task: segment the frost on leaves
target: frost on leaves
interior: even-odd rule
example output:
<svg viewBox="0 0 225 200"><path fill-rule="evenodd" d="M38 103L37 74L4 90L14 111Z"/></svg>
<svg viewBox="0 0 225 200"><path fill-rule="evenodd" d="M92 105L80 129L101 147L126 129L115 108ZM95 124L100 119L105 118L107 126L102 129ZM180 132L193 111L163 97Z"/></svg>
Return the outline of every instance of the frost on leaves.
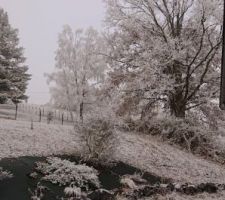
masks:
<svg viewBox="0 0 225 200"><path fill-rule="evenodd" d="M84 187L88 189L90 187L88 186L98 188L100 187L100 183L98 179L98 173L95 169L84 164L77 164L77 165L73 162L67 160L63 160L59 158L55 157L49 157L48 159L47 157L47 162L38 162L37 165L37 170L44 174L44 175L43 179L51 182L55 184L64 185L64 186L72 184L77 186L78 187Z"/></svg>

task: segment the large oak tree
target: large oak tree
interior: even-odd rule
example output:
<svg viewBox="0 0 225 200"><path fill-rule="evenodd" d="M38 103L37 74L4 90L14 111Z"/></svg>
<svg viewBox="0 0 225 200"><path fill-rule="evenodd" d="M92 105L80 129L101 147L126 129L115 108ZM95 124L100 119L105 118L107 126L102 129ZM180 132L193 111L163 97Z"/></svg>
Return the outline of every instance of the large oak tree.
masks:
<svg viewBox="0 0 225 200"><path fill-rule="evenodd" d="M117 86L123 94L125 104L130 102L131 108L135 105L140 107L142 112L142 118L154 103L159 102L170 110L171 114L177 117L185 117L186 111L202 104L213 98L218 90L220 59L221 33L222 3L218 0L112 0L106 0L108 10L107 23L110 31L108 39L110 50L107 56L108 57L112 68L111 77L112 83Z"/></svg>

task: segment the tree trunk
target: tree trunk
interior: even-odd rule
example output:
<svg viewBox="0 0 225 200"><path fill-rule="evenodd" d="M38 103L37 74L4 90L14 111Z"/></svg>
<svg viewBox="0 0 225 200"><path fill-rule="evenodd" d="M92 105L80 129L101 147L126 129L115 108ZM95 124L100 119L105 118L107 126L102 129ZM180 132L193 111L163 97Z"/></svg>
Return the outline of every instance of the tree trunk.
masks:
<svg viewBox="0 0 225 200"><path fill-rule="evenodd" d="M39 122L41 122L41 120L42 112L40 108L39 109Z"/></svg>
<svg viewBox="0 0 225 200"><path fill-rule="evenodd" d="M80 119L82 123L83 121L83 107L84 105L83 100L80 104Z"/></svg>
<svg viewBox="0 0 225 200"><path fill-rule="evenodd" d="M64 123L64 113L62 113L62 119L61 120L63 126Z"/></svg>
<svg viewBox="0 0 225 200"><path fill-rule="evenodd" d="M18 104L16 102L15 106L16 105L15 117L15 121L17 118L18 108Z"/></svg>
<svg viewBox="0 0 225 200"><path fill-rule="evenodd" d="M181 66L179 62L175 60L172 69L172 73L171 73L174 78L175 82L174 90L172 94L170 95L169 99L169 103L171 114L172 115L179 118L185 118L186 104L185 100L184 99L183 93L182 78Z"/></svg>
<svg viewBox="0 0 225 200"><path fill-rule="evenodd" d="M179 118L185 118L186 105L183 101L183 98L182 93L177 93L179 94L174 94L170 99L169 103L171 115L172 115Z"/></svg>
<svg viewBox="0 0 225 200"><path fill-rule="evenodd" d="M83 89L82 94L82 100L80 104L80 119L83 124L83 117L84 103L84 99L85 93Z"/></svg>

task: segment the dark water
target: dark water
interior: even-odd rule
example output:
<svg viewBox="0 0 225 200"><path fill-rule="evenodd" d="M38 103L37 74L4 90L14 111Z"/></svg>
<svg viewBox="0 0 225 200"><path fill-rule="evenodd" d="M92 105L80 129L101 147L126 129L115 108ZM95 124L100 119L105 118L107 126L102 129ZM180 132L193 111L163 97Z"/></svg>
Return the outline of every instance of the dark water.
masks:
<svg viewBox="0 0 225 200"><path fill-rule="evenodd" d="M12 172L14 177L6 180L0 181L0 200L30 200L31 192L29 191L34 191L36 187L38 182L42 182L40 183L50 189L46 194L44 200L53 200L60 199L63 195L63 188L48 182L44 182L40 180L41 176L36 179L33 179L28 176L31 172L36 171L34 170L35 162L39 161L43 161L46 159L42 157L19 157L21 158L9 159L3 159L0 161L0 165L3 169L8 170ZM120 162L115 165L111 167L105 167L98 165L93 166L99 171L99 179L103 188L110 190L120 187L120 176L127 174L132 174L142 172L138 169ZM161 179L150 174L144 172L144 178L153 184L161 181ZM68 159L72 161L77 161L79 158L71 157L62 157ZM87 163L87 165L91 165L91 163Z"/></svg>

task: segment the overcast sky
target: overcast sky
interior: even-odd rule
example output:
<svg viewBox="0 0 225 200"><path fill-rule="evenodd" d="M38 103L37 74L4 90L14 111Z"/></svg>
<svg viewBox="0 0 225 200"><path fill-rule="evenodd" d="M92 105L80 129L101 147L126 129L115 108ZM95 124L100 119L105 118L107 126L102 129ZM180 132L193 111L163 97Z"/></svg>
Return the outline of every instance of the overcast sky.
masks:
<svg viewBox="0 0 225 200"><path fill-rule="evenodd" d="M58 35L62 30L63 24L68 24L74 28L85 28L91 26L101 30L102 21L104 18L104 5L101 0L0 0L0 5L4 10L8 12L10 24L15 28L19 28L20 45L25 48L25 57L27 57L26 63L29 67L29 73L32 74L32 79L29 83L27 94L30 96L29 103L42 104L47 103L50 98L48 86L46 83L46 78L44 77L44 73L51 73L54 69L54 62L55 52L57 48L57 41Z"/></svg>

